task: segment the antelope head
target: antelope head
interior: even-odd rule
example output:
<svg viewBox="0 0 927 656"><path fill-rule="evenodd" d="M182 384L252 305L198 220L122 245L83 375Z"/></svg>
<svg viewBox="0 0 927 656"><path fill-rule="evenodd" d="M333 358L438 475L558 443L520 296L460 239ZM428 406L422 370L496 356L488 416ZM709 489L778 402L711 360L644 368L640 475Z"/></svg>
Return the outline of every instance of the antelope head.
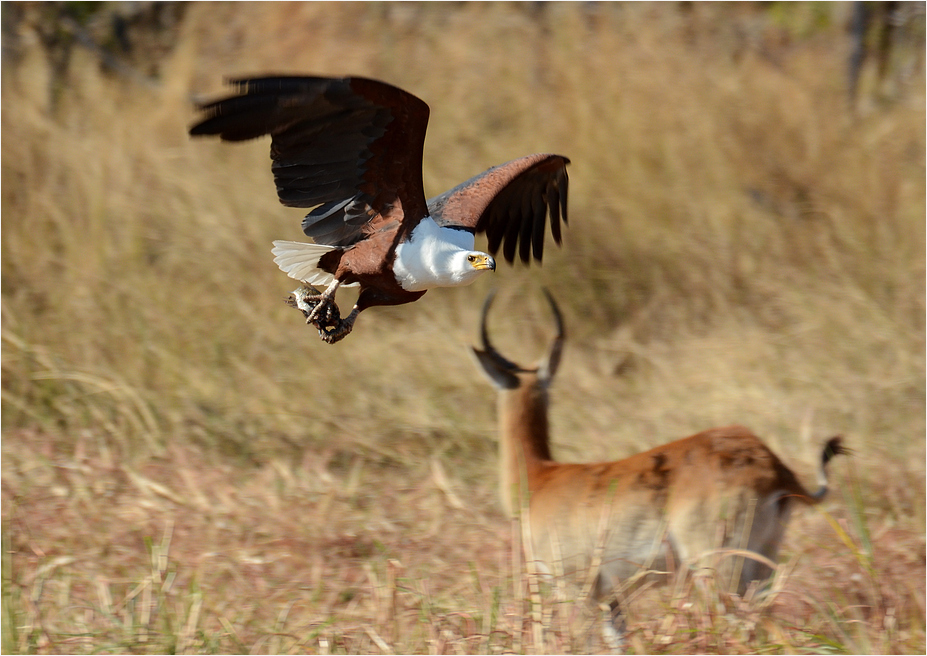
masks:
<svg viewBox="0 0 927 656"><path fill-rule="evenodd" d="M471 348L478 362L492 383L500 390L513 390L525 387L537 386L546 390L552 381L560 362L565 338L565 333L562 316L556 303L549 291L544 289L544 293L551 307L555 319L556 334L547 352L533 368L524 368L503 357L489 341L487 322L488 313L495 296L495 291L490 292L484 303L481 316L481 337L482 349Z"/></svg>

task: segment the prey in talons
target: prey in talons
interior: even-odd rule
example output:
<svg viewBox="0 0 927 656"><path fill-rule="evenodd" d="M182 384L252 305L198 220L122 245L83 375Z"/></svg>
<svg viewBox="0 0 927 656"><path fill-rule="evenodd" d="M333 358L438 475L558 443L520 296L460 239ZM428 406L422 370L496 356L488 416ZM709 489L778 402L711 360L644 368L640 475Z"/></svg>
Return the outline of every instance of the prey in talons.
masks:
<svg viewBox="0 0 927 656"><path fill-rule="evenodd" d="M318 329L320 337L327 343L334 343L341 340L350 332L353 325L353 320L348 326L341 317L340 310L336 303L326 297L313 287L305 286L292 292L286 300L287 305L299 309L306 319L306 323L314 326Z"/></svg>

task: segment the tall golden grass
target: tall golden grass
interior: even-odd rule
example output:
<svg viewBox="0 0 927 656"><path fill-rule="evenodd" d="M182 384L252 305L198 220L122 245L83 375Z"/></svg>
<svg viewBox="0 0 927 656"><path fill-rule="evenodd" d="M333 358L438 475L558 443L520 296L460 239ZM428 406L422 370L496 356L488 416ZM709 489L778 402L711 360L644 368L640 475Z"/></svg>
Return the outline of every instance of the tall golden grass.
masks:
<svg viewBox="0 0 927 656"><path fill-rule="evenodd" d="M924 647L924 464L925 98L923 70L889 97L870 96L868 112L849 111L844 88L846 6L617 5L190 4L151 87L104 72L92 52L76 48L64 77L55 76L29 23L20 25L17 56L3 58L2 212L4 651L475 651L586 648L561 626L543 646L523 637L509 531L495 505L493 394L467 359L480 303L491 286L501 289L493 332L514 358L531 359L549 331L540 285L559 295L570 339L552 403L556 450L563 460L612 459L717 424L746 423L805 475L821 438L839 431L856 451L825 514L800 518L789 535L787 560L794 569L772 615L699 601L700 588L658 599L660 616L631 617L632 648L642 651L820 650L922 652ZM282 301L292 287L268 254L273 238L298 239L300 211L281 207L274 196L265 140L236 146L188 139L194 101L224 92L222 77L266 72L364 75L386 79L421 96L433 109L425 152L425 191L435 194L490 166L530 152L554 151L571 157L570 227L562 249L549 249L543 268L505 268L468 289L433 291L416 304L365 312L351 337L333 348L322 343Z"/></svg>

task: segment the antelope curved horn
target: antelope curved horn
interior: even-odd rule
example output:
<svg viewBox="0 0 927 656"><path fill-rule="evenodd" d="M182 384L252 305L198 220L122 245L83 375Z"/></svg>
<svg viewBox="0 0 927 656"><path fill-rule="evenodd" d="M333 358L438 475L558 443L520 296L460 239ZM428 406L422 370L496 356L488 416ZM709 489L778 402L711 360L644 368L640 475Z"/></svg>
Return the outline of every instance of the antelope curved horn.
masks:
<svg viewBox="0 0 927 656"><path fill-rule="evenodd" d="M539 363L538 367L539 377L548 381L553 378L559 365L563 349L565 338L565 330L562 315L553 296L546 287L542 289L549 303L553 313L557 332L552 342L545 358Z"/></svg>
<svg viewBox="0 0 927 656"><path fill-rule="evenodd" d="M496 293L496 290L491 290L486 299L483 306L481 318L481 337L483 352L493 361L495 365L505 370L512 371L523 371L520 366L503 357L491 344L489 340L487 325L487 320L488 312Z"/></svg>

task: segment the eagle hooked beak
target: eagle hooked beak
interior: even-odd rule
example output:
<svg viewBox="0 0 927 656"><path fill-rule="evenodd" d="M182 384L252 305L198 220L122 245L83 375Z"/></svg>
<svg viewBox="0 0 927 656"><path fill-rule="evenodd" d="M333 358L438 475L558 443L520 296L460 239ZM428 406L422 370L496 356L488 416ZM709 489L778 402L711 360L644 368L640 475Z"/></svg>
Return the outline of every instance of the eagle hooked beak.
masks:
<svg viewBox="0 0 927 656"><path fill-rule="evenodd" d="M487 270L494 271L496 267L494 258L487 254L483 253L472 253L468 256L468 260L475 270Z"/></svg>

